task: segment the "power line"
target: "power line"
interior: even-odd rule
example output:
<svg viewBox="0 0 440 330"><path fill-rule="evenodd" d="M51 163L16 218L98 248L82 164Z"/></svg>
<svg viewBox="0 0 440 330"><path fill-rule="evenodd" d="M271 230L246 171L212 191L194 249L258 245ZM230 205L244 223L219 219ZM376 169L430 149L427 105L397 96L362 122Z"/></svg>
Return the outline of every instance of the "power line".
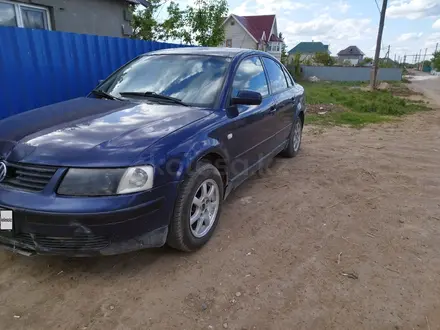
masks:
<svg viewBox="0 0 440 330"><path fill-rule="evenodd" d="M381 14L381 10L379 5L377 1L378 0L375 0L376 5L379 12L379 14Z"/></svg>

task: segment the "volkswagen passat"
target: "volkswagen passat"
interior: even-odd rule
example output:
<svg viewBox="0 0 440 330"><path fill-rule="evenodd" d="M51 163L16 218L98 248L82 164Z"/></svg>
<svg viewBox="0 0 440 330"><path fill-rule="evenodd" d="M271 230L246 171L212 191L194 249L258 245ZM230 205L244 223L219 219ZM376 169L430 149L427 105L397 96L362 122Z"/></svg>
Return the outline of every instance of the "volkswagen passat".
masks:
<svg viewBox="0 0 440 330"><path fill-rule="evenodd" d="M1 217L0 246L24 254L54 254L72 256L110 255L167 244L179 250L192 251L201 247L211 238L218 223L223 201L229 193L248 177L263 167L278 153L292 158L299 152L305 113L303 90L278 60L265 52L226 48L178 48L158 51L139 56L115 72L87 96L29 111L0 121L0 205Z"/></svg>

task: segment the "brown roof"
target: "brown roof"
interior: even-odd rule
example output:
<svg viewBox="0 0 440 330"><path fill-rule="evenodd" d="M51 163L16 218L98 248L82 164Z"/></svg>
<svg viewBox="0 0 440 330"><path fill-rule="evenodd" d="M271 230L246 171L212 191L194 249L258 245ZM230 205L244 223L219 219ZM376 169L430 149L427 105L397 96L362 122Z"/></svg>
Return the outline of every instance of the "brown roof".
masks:
<svg viewBox="0 0 440 330"><path fill-rule="evenodd" d="M275 19L275 15L271 15L249 16L243 16L233 15L249 32L258 42L262 37L264 31L266 36L266 40L271 38L270 33Z"/></svg>
<svg viewBox="0 0 440 330"><path fill-rule="evenodd" d="M273 34L272 34L269 40L272 41L276 41L281 42L284 41L277 36Z"/></svg>

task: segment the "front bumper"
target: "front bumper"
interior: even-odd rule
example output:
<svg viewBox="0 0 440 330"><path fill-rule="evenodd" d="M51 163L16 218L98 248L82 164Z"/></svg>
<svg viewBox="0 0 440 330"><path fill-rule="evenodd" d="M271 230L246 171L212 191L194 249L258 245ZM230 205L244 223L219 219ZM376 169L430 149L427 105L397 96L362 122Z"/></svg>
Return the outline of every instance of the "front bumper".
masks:
<svg viewBox="0 0 440 330"><path fill-rule="evenodd" d="M12 232L0 231L0 246L24 255L39 254L74 256L88 256L111 255L124 253L145 248L159 247L164 245L167 237L169 222L172 214L177 188L177 183L171 183L144 193L107 197L73 198L62 197L54 195L46 196L42 194L38 194L0 188L0 209L13 210L13 222L14 226Z"/></svg>

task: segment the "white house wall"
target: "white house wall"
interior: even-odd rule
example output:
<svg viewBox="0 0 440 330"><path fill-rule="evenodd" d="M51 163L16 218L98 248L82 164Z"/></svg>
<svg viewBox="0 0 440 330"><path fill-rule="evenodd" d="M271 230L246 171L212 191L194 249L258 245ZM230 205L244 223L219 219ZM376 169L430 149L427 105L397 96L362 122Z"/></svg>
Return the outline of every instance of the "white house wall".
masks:
<svg viewBox="0 0 440 330"><path fill-rule="evenodd" d="M239 48L256 49L257 45L250 35L244 30L240 24L231 17L224 23L225 33L225 39L232 39L232 48ZM235 25L231 25L231 21L235 21ZM225 40L224 46L227 44Z"/></svg>

